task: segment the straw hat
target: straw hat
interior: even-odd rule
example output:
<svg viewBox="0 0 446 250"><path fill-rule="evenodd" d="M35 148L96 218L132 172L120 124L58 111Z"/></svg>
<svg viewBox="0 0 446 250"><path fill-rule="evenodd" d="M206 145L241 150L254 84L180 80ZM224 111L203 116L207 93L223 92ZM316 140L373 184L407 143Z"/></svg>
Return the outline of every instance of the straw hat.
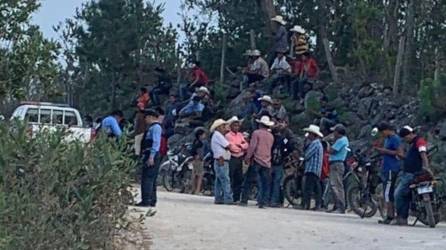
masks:
<svg viewBox="0 0 446 250"><path fill-rule="evenodd" d="M267 102L271 104L273 103L273 101L271 97L267 95L265 95L263 96L259 98L258 97L258 101L263 101Z"/></svg>
<svg viewBox="0 0 446 250"><path fill-rule="evenodd" d="M210 95L210 91L205 87L203 86L199 88L198 87L197 92L203 92L209 95Z"/></svg>
<svg viewBox="0 0 446 250"><path fill-rule="evenodd" d="M211 133L215 131L216 129L217 128L221 126L221 125L225 125L229 123L228 122L222 119L219 119L215 120L210 128L210 131Z"/></svg>
<svg viewBox="0 0 446 250"><path fill-rule="evenodd" d="M272 127L275 123L273 121L272 122L268 116L262 116L261 119L256 119L256 122L259 123L260 123L268 127Z"/></svg>
<svg viewBox="0 0 446 250"><path fill-rule="evenodd" d="M242 123L243 121L243 119L239 120L237 116L234 116L227 121L227 122L230 126L232 123L239 122L237 123Z"/></svg>
<svg viewBox="0 0 446 250"><path fill-rule="evenodd" d="M278 15L276 16L270 20L275 21L283 25L287 24L286 23L286 22L282 16Z"/></svg>
<svg viewBox="0 0 446 250"><path fill-rule="evenodd" d="M257 50L253 50L251 56L261 56L261 52L260 51L256 49Z"/></svg>
<svg viewBox="0 0 446 250"><path fill-rule="evenodd" d="M305 34L306 33L305 29L303 29L300 25L296 25L289 31L296 32L301 34Z"/></svg>
<svg viewBox="0 0 446 250"><path fill-rule="evenodd" d="M321 133L320 128L320 127L315 125L311 125L307 128L303 129L303 131L307 132L312 133L322 138L323 137L325 136Z"/></svg>

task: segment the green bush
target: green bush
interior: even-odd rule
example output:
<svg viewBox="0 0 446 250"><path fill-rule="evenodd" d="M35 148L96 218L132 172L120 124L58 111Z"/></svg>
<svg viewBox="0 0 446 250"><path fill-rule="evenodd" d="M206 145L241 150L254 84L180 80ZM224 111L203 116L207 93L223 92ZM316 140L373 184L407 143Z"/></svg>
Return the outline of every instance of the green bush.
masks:
<svg viewBox="0 0 446 250"><path fill-rule="evenodd" d="M16 125L13 130L6 124L0 124L0 249L111 249L116 226L123 221L128 202L131 196L127 190L131 181L131 174L135 164L125 153L125 143L118 145L105 138L100 138L93 143L85 144L78 142L67 143L63 141L63 132L42 133L30 139L24 125Z"/></svg>
<svg viewBox="0 0 446 250"><path fill-rule="evenodd" d="M444 104L444 97L446 94L446 74L442 74L437 81L430 78L427 78L421 81L421 86L418 95L420 102L420 117L423 119L433 120L437 120L443 116L446 112L446 107Z"/></svg>

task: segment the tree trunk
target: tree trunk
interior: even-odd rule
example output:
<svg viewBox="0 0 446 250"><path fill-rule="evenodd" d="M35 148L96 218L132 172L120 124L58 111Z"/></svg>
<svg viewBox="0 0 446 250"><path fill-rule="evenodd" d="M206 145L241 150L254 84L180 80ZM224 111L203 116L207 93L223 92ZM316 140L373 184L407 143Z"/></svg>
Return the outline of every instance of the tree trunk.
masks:
<svg viewBox="0 0 446 250"><path fill-rule="evenodd" d="M417 90L410 84L413 84L414 79L413 77L414 69L413 65L415 53L414 46L414 42L415 36L414 38L415 18L415 7L414 0L409 0L408 4L406 21L405 30L405 39L406 37L405 45L405 49L403 65L403 76L402 81L403 87L406 92L410 90Z"/></svg>
<svg viewBox="0 0 446 250"><path fill-rule="evenodd" d="M405 47L404 45L405 43L405 38L406 37L402 36L399 41L398 51L397 58L395 66L393 86L393 94L395 97L397 96L399 91L398 87L399 87L401 73L401 69Z"/></svg>
<svg viewBox="0 0 446 250"><path fill-rule="evenodd" d="M272 41L274 31L273 24L271 20L271 18L275 17L277 14L274 5L274 1L272 0L260 0L260 4L261 8L265 14L267 34L269 35L270 44Z"/></svg>
<svg viewBox="0 0 446 250"><path fill-rule="evenodd" d="M251 50L255 50L256 48L256 43L255 32L252 28L250 31L250 46Z"/></svg>
<svg viewBox="0 0 446 250"><path fill-rule="evenodd" d="M223 33L222 42L222 54L221 59L220 76L220 84L224 84L224 80L225 64L226 51L227 43L227 34L225 33Z"/></svg>

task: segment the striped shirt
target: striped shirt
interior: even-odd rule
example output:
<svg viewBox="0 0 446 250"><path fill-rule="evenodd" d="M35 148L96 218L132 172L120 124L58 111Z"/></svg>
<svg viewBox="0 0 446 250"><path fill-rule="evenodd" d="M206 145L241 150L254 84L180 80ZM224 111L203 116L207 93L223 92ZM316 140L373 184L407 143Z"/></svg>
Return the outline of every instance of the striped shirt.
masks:
<svg viewBox="0 0 446 250"><path fill-rule="evenodd" d="M315 139L317 140L312 141L307 147L305 151L305 173L313 173L320 177L321 175L323 159L323 148L321 143L319 139Z"/></svg>

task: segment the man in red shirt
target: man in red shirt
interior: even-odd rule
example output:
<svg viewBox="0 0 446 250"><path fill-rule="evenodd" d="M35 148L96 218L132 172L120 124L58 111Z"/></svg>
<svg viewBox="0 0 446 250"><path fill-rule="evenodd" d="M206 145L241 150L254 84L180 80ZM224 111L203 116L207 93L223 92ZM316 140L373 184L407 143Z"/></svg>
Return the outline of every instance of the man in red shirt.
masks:
<svg viewBox="0 0 446 250"><path fill-rule="evenodd" d="M204 86L207 86L209 82L209 78L201 67L201 63L197 61L193 63L191 74L192 82L190 85L190 88L196 88Z"/></svg>
<svg viewBox="0 0 446 250"><path fill-rule="evenodd" d="M292 69L292 75L295 79L293 82L293 97L296 101L299 97L303 99L307 91L305 88L306 85L311 88L313 81L317 79L319 73L319 69L316 60L312 57L308 51L303 51L303 53L295 60L291 63Z"/></svg>

